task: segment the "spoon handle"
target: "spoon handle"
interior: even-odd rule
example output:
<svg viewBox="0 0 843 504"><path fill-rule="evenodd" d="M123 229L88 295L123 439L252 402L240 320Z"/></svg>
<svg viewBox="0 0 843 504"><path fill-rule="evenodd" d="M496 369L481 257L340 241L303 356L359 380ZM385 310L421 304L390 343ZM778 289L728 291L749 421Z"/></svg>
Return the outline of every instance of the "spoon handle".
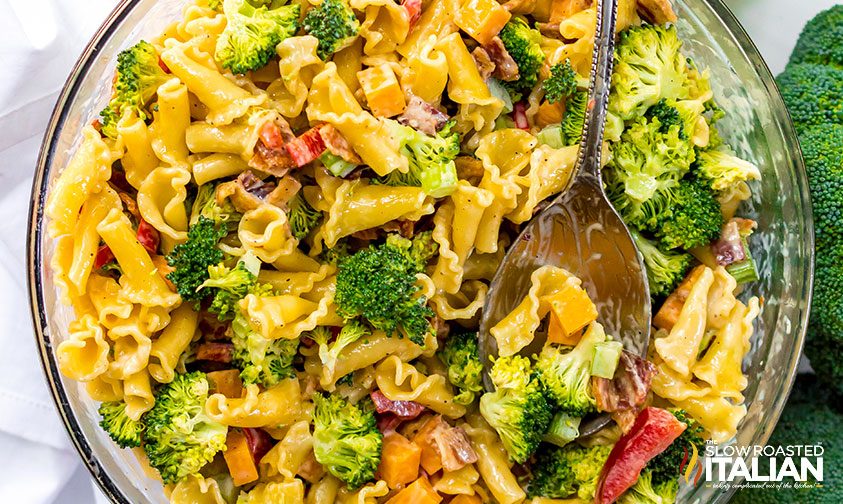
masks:
<svg viewBox="0 0 843 504"><path fill-rule="evenodd" d="M599 0L596 11L597 21L593 52L587 108L577 161L575 182L596 182L602 187L600 176L603 133L607 113L613 62L614 42L618 0Z"/></svg>

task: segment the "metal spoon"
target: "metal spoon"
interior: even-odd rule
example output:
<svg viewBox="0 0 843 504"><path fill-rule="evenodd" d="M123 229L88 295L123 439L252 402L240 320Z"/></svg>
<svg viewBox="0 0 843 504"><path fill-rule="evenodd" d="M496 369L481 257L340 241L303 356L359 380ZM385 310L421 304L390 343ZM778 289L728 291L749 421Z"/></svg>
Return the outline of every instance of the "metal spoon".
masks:
<svg viewBox="0 0 843 504"><path fill-rule="evenodd" d="M649 343L651 308L645 269L628 229L606 197L600 176L603 135L612 71L615 23L618 0L598 0L597 23L589 90L589 102L574 175L567 189L527 225L509 249L490 286L490 296L486 302L479 330L479 347L481 359L487 372L491 357L497 356L497 345L489 330L522 301L530 287L530 275L538 267L549 264L563 267L582 279L584 287L598 306L598 321L604 325L607 333L620 338L627 350L643 356ZM601 415L582 423L580 433L586 435L597 431L609 422L608 415ZM531 355L539 351L546 341L546 335L537 333L533 342L521 351L521 355ZM484 378L486 388L491 390L492 385L486 372Z"/></svg>

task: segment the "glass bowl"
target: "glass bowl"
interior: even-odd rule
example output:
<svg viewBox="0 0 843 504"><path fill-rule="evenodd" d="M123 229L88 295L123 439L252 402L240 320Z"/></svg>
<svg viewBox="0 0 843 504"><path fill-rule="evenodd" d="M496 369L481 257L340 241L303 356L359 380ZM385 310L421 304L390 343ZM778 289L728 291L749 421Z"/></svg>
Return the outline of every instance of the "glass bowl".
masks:
<svg viewBox="0 0 843 504"><path fill-rule="evenodd" d="M813 263L813 231L808 186L797 140L787 112L769 70L743 28L721 0L675 0L680 29L686 48L702 68L710 67L716 99L729 114L717 126L740 155L759 164L764 178L753 187L753 197L744 213L757 220L759 227L752 240L753 252L762 273L762 279L744 294L762 296L765 301L744 366L750 382L745 392L748 411L733 442L742 445L764 444L773 430L786 400L795 374L805 334L810 298ZM32 194L28 235L28 283L36 338L46 378L71 440L104 493L115 503L167 502L160 483L147 477L129 450L119 450L98 426L97 404L88 398L81 385L60 375L53 348L66 337L73 310L61 305L49 266L55 245L43 228L44 203L53 182L79 144L81 127L95 117L107 100L117 52L141 38L157 35L181 13L182 0L124 0L104 23L84 51L68 79L51 118L41 150ZM701 485L682 489L681 502L727 502L730 492Z"/></svg>

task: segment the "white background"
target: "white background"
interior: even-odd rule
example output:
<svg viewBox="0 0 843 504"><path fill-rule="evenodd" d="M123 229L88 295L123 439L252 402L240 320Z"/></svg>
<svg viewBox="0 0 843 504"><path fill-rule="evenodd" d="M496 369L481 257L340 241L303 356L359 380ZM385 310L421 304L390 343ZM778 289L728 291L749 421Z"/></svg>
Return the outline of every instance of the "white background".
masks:
<svg viewBox="0 0 843 504"><path fill-rule="evenodd" d="M0 502L20 504L87 504L100 499L86 472L72 451L43 384L32 338L25 292L24 254L26 217L30 183L42 134L58 91L85 43L115 4L117 0L0 0ZM726 0L751 35L774 74L782 71L802 25L816 13L835 4L832 0Z"/></svg>

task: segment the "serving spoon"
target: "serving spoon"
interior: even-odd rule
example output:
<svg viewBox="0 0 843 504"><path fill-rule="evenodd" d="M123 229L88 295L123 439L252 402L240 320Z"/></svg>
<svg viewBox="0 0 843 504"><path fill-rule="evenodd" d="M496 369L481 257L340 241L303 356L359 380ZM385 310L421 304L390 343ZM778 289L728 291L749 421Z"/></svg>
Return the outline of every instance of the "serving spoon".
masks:
<svg viewBox="0 0 843 504"><path fill-rule="evenodd" d="M607 198L600 176L603 133L608 103L612 70L615 26L618 0L598 0L597 24L592 61L587 110L574 173L568 187L544 210L530 221L510 247L491 283L479 329L479 348L481 360L484 364L484 384L488 391L493 389L488 373L490 358L498 355L496 341L489 330L518 305L529 291L531 273L541 266L552 265L562 267L582 279L583 286L598 307L598 321L603 324L607 333L620 338L626 350L644 356L649 342L651 309L649 291L644 265L628 229ZM580 427L580 435L588 435L604 427L609 421L608 415L603 414L586 420ZM531 344L520 351L523 356L539 352L546 340L546 334L537 333Z"/></svg>

